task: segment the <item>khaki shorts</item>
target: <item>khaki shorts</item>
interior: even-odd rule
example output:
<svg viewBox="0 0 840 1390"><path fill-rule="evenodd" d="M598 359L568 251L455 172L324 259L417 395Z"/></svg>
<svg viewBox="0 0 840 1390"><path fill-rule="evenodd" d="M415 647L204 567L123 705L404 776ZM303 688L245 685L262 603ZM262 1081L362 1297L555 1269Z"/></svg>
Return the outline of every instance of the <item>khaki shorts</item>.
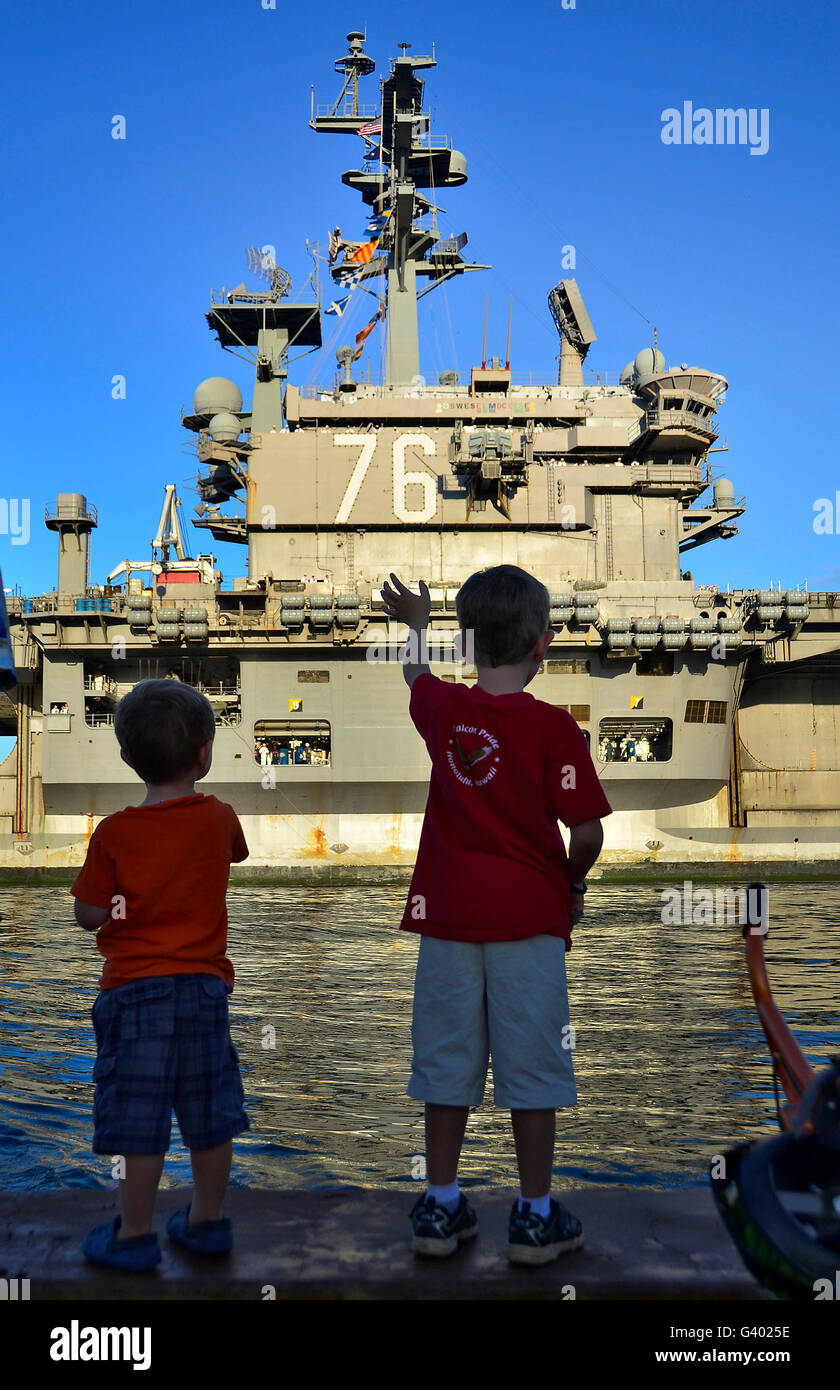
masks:
<svg viewBox="0 0 840 1390"><path fill-rule="evenodd" d="M413 1098L433 1104L474 1107L483 1101L489 1057L492 1061L495 1105L505 1109L556 1109L575 1105L577 1098L572 1059L574 1034L570 1027L563 937L543 935L516 941L473 943L421 936L415 983L412 1034L412 1075L406 1092Z"/></svg>

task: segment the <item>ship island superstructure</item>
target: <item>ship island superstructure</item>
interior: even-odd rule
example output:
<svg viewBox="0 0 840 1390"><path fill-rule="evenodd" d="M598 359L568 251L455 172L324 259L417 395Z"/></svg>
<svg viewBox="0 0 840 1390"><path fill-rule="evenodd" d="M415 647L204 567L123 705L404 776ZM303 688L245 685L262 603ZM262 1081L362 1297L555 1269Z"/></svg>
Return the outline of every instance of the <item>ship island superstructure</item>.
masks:
<svg viewBox="0 0 840 1390"><path fill-rule="evenodd" d="M341 178L366 207L365 235L352 240L330 232L331 305L325 310L317 280L294 298L288 274L256 250L251 258L264 283L213 294L206 320L222 347L254 359L253 403L225 376L202 381L181 420L196 448L198 502L194 527L247 548L247 574L225 587L212 553L187 556L175 487L169 483L150 559L121 562L101 587L90 584L90 545L98 514L82 493L63 493L44 516L59 543L58 584L49 594L7 597L19 686L0 698L0 731L18 735L15 750L0 768L0 867L79 865L96 821L138 798L137 781L118 756L112 713L121 695L146 676L168 676L197 685L215 705L217 729L211 774L200 787L235 805L256 866L410 864L416 850L428 783L428 757L409 720L397 652L406 632L389 625L378 592L392 569L410 586L425 578L432 593L431 667L446 680L472 680L476 671L453 660L457 588L473 570L502 562L520 565L540 578L551 594L553 643L531 693L570 712L584 730L611 803L603 862L836 859L840 796L837 706L840 645L834 593L696 586L681 557L700 545L733 537L746 502L712 466L726 378L699 366L668 367L657 345L642 347L613 384L584 383L584 362L596 337L575 279L560 280L547 297L559 337L557 380L539 385L514 382L509 359L485 355L463 382L453 368L431 383L421 375L417 304L444 283L485 268L465 259L467 236L438 233L436 196L467 181L466 157L431 131L421 75L436 63L402 45L372 104L360 100L375 65L356 31L335 66L343 85L335 102L310 106L313 131L362 137L367 155ZM326 386L302 387L289 380L290 352L321 349L327 312L338 325L357 294L373 312L354 342L338 345L336 377ZM374 383L354 369L367 339L381 325L385 335L384 378Z"/></svg>

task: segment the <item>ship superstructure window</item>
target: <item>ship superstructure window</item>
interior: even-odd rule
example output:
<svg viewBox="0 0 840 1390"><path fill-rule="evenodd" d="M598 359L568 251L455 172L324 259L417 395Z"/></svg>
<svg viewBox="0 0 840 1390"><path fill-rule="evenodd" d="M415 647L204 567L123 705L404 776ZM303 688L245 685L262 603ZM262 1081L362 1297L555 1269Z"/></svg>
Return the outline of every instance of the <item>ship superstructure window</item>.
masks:
<svg viewBox="0 0 840 1390"><path fill-rule="evenodd" d="M583 659L547 659L544 664L544 673L548 675L571 674L587 674L590 670L590 661Z"/></svg>
<svg viewBox="0 0 840 1390"><path fill-rule="evenodd" d="M671 760L673 739L671 718L650 718L614 716L602 719L599 726L598 757L601 762L625 762L642 763Z"/></svg>
<svg viewBox="0 0 840 1390"><path fill-rule="evenodd" d="M228 728L239 724L241 716L239 662L231 658L195 660L188 657L172 663L156 658L140 658L132 663L121 661L110 665L104 661L84 661L84 696L85 722L88 727L113 726L116 707L120 699L140 681L148 679L173 679L188 684L205 695L213 708L216 728Z"/></svg>
<svg viewBox="0 0 840 1390"><path fill-rule="evenodd" d="M590 721L591 715L591 708L589 704L570 704L560 703L553 706L570 713L573 719L580 723L586 723Z"/></svg>
<svg viewBox="0 0 840 1390"><path fill-rule="evenodd" d="M636 663L636 676L671 676L674 672L674 653L656 648L654 650L641 652Z"/></svg>
<svg viewBox="0 0 840 1390"><path fill-rule="evenodd" d="M727 702L714 700L705 701L701 700L689 700L686 704L685 714L684 718L686 723L726 724L727 720Z"/></svg>
<svg viewBox="0 0 840 1390"><path fill-rule="evenodd" d="M329 722L325 720L290 720L259 720L254 727L254 760L260 766L331 765L331 731Z"/></svg>
<svg viewBox="0 0 840 1390"><path fill-rule="evenodd" d="M298 683L328 683L330 678L330 673L328 669L316 669L312 670L299 670L297 674Z"/></svg>

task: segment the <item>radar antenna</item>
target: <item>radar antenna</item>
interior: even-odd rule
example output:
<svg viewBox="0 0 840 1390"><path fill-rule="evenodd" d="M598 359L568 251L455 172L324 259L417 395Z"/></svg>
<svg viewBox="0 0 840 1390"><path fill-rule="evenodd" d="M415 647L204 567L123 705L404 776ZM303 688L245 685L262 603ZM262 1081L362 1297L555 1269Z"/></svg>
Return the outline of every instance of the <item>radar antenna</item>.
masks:
<svg viewBox="0 0 840 1390"><path fill-rule="evenodd" d="M561 339L561 350L559 358L558 385L583 385L582 366L591 344L597 339L575 279L560 281L548 294L549 308Z"/></svg>
<svg viewBox="0 0 840 1390"><path fill-rule="evenodd" d="M247 252L249 269L268 283L271 296L276 302L289 294L292 283L292 277L286 270L276 265L272 257L258 247L248 247Z"/></svg>

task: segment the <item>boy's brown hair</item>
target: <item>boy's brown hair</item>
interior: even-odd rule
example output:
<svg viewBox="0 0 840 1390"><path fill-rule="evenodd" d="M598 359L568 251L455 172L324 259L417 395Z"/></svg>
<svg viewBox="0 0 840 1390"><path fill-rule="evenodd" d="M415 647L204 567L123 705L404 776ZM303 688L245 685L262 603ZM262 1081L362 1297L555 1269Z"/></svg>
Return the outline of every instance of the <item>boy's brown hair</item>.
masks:
<svg viewBox="0 0 840 1390"><path fill-rule="evenodd" d="M215 737L215 719L213 709L206 697L188 684L172 678L142 680L120 700L115 713L115 734L122 750L142 781L155 785L161 785L178 778L195 766L200 748Z"/></svg>
<svg viewBox="0 0 840 1390"><path fill-rule="evenodd" d="M526 657L542 634L549 629L550 601L548 590L536 578L517 566L500 565L473 573L461 587L456 598L456 613L461 631L473 633L473 650L478 664L494 667L518 662Z"/></svg>

